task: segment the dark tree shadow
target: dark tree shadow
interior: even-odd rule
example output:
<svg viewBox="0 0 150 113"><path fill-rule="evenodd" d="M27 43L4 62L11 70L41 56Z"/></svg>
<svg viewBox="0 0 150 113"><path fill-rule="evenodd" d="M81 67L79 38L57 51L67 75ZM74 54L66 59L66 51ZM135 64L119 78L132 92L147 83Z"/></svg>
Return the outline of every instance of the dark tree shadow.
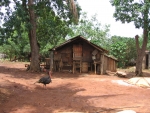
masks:
<svg viewBox="0 0 150 113"><path fill-rule="evenodd" d="M3 88L7 89L10 93L11 94L6 96L9 97L3 101L1 106L0 107L0 112L3 113L8 113L11 111L18 112L27 109L28 112L35 113L46 113L65 112L79 112L98 113L104 112L109 113L113 113L113 111L117 111L115 109L100 107L96 107L91 105L88 101L89 99L112 98L120 95L113 95L89 96L85 96L77 94L80 93L84 91L86 91L86 89L78 87L78 86L72 83L68 83L60 85L60 86L53 87L49 86L52 84L49 84L45 90L42 86L38 85L35 85L35 89L32 89L32 90L27 87L23 86L25 85L18 84L14 82L10 82L9 85L3 86L0 87ZM122 95L126 95L124 94L119 94Z"/></svg>
<svg viewBox="0 0 150 113"><path fill-rule="evenodd" d="M0 90L0 94L4 95L7 97L3 99L6 101L2 101L0 107L0 113L4 113L15 112L17 113L22 112L27 112L22 110L27 110L28 113L47 113L68 112L78 112L99 113L114 113L119 110L117 109L112 109L111 106L106 107L96 107L92 105L89 101L91 99L96 99L111 98L122 95L127 95L125 94L116 94L95 96L91 95L90 96L82 95L81 96L82 92L86 91L88 89L81 88L75 84L74 83L70 83L69 81L60 85L55 86L51 87L51 84L47 85L47 89L45 89L40 85L35 85L31 84L31 87L25 85L18 82L8 81L7 79L3 79L0 83ZM42 76L46 73L40 72L42 73L33 73L25 71L25 69L21 68L9 68L4 66L0 66L0 72L11 78L15 78L19 81L21 79L28 80L32 79L36 81ZM83 77L89 75L87 74L82 74L78 73L74 74L66 72L54 72L52 76L53 78L57 80L57 78L66 79L78 79L79 77ZM6 89L9 93L9 94L2 92L2 89ZM2 96L0 96L1 100Z"/></svg>

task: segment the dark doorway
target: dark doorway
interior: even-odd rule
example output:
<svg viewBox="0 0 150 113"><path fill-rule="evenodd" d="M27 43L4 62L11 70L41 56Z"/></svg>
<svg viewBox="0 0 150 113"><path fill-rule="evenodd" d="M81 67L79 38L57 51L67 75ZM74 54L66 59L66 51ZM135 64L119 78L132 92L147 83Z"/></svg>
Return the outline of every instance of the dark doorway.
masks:
<svg viewBox="0 0 150 113"><path fill-rule="evenodd" d="M146 54L146 67L144 68L148 69L149 65L148 67L149 61L149 54Z"/></svg>

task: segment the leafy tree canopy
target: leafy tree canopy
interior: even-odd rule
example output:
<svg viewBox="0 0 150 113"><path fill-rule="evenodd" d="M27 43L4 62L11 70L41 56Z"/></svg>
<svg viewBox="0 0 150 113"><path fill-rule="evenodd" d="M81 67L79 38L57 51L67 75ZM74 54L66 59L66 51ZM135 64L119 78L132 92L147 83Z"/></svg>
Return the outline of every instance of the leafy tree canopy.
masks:
<svg viewBox="0 0 150 113"><path fill-rule="evenodd" d="M147 23L148 21L147 25L148 23L148 29L150 29L150 17L149 19L150 15L150 1L148 0L110 0L110 4L111 2L112 6L115 6L115 11L114 16L117 21L119 20L123 23L128 22L126 23L134 22L135 27L138 28L144 28L144 23L145 19L147 19L148 17ZM145 16L144 16L146 12L147 13L149 14ZM149 11L147 12L144 11Z"/></svg>
<svg viewBox="0 0 150 113"><path fill-rule="evenodd" d="M69 32L68 36L71 37L78 36L76 35L81 35L88 39L89 40L97 45L106 48L104 49L108 49L109 32L109 25L103 25L99 22L98 21L96 18L97 18L96 15L92 16L91 19L88 19L87 15L86 13L82 13L81 15L81 19L79 21L78 25L73 24L71 25L70 26L71 30L72 28L72 32Z"/></svg>
<svg viewBox="0 0 150 113"><path fill-rule="evenodd" d="M136 55L136 51L135 40L132 38L128 37L112 36L110 40L111 42L110 50L110 54L114 56L118 59L119 63L118 61L118 67L122 67L124 68L130 65L135 65Z"/></svg>
<svg viewBox="0 0 150 113"><path fill-rule="evenodd" d="M36 15L36 20L37 28L36 30L38 43L41 45L40 52L41 54L45 54L51 48L55 46L64 41L63 37L64 38L67 34L69 30L70 32L69 24L73 22L76 22L77 20L73 18L75 16L71 13L73 9L70 10L69 8L71 4L70 4L72 0L63 1L61 0L53 0L49 1L45 0L35 0L34 3L33 7L35 11ZM26 53L31 52L30 47L29 38L29 34L28 36L29 31L32 27L29 21L28 7L28 1L26 0L14 0L16 1L8 0L4 0L6 1L1 1L0 7L2 7L0 10L0 20L4 22L0 30L0 44L8 43L7 42L7 41L11 36L11 40L17 45L20 45L21 49L21 51ZM79 6L77 5L78 13L79 15L80 10L81 10ZM75 0L75 4L77 4L77 3L76 0Z"/></svg>

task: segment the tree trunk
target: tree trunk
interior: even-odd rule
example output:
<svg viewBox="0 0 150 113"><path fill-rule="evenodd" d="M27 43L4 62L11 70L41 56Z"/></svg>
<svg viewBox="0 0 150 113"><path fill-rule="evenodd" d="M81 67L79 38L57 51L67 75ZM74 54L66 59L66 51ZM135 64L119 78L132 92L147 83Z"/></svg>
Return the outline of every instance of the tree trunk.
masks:
<svg viewBox="0 0 150 113"><path fill-rule="evenodd" d="M148 41L148 34L149 28L148 30L149 20L148 22L149 14L148 16L149 12L149 8L147 7L146 6L144 13L143 22L144 20L143 27L143 41L142 46L140 49L138 38L139 38L136 34L135 38L136 42L137 54L136 69L135 73L137 77L138 76L142 76L142 64L146 49Z"/></svg>
<svg viewBox="0 0 150 113"><path fill-rule="evenodd" d="M142 53L141 49L137 50L139 51L137 55L136 66L136 71L135 72L136 76L142 76L142 63L144 55L142 55Z"/></svg>
<svg viewBox="0 0 150 113"><path fill-rule="evenodd" d="M50 54L50 71L53 71L53 51L51 49Z"/></svg>
<svg viewBox="0 0 150 113"><path fill-rule="evenodd" d="M33 0L28 0L29 10L29 14L31 27L29 31L29 36L31 51L31 60L30 67L29 71L35 72L39 72L40 71L40 67L39 52L39 48L38 43L36 37L36 20L33 4Z"/></svg>
<svg viewBox="0 0 150 113"><path fill-rule="evenodd" d="M136 35L135 37L136 43L137 54L136 67L136 71L135 72L136 76L142 76L142 64L146 49L148 40L148 31L149 30L145 29L143 31L143 43L141 48L139 47L139 43L138 38L140 38Z"/></svg>

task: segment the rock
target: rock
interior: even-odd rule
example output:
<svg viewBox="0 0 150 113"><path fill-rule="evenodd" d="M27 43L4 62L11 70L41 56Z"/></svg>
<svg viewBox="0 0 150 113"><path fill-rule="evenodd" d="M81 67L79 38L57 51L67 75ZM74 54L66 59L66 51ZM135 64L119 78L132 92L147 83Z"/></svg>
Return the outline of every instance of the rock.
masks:
<svg viewBox="0 0 150 113"><path fill-rule="evenodd" d="M126 79L127 75L125 72L117 71L115 75L119 77L125 77Z"/></svg>
<svg viewBox="0 0 150 113"><path fill-rule="evenodd" d="M107 75L112 76L116 74L116 72L112 72L107 70L106 73Z"/></svg>

